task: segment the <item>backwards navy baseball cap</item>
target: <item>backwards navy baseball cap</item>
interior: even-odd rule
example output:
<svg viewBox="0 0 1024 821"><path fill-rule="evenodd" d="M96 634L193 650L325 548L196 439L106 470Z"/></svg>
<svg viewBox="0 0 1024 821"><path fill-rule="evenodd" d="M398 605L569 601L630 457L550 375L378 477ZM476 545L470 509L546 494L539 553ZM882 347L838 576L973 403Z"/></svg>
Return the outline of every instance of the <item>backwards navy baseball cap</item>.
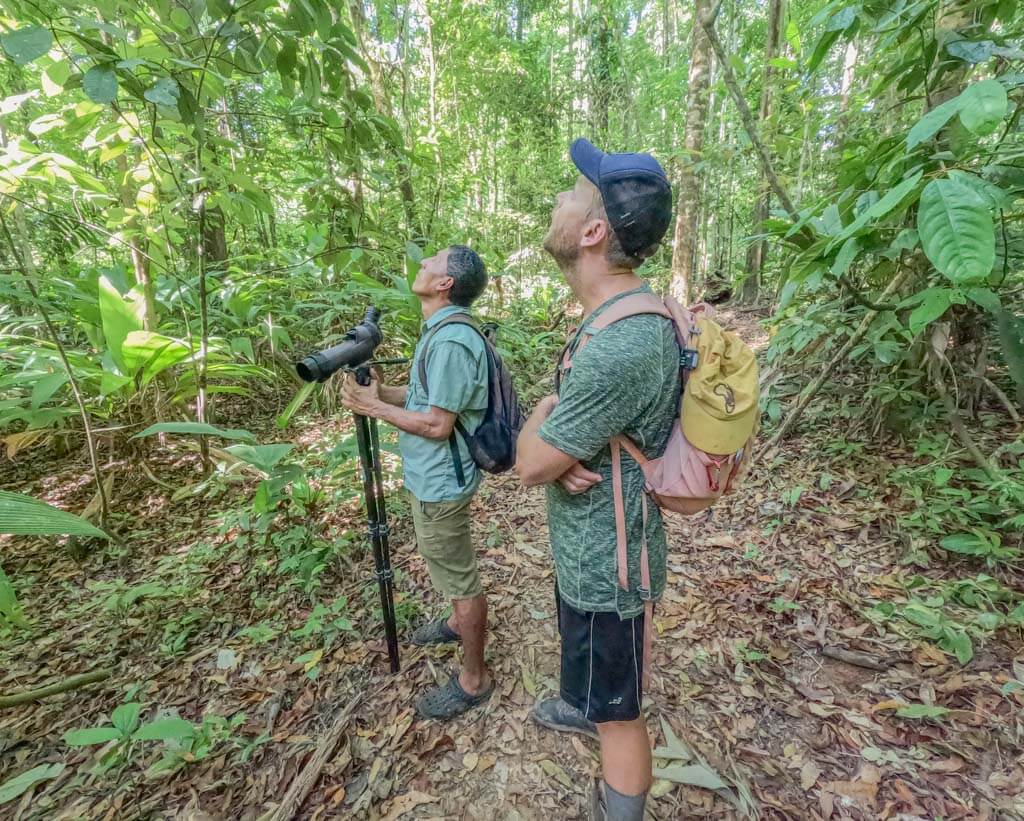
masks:
<svg viewBox="0 0 1024 821"><path fill-rule="evenodd" d="M671 223L672 201L671 188L665 172L654 157L645 153L605 153L582 137L573 142L570 152L571 158L579 171L599 189L611 228L623 249L629 255L642 261L654 253Z"/></svg>

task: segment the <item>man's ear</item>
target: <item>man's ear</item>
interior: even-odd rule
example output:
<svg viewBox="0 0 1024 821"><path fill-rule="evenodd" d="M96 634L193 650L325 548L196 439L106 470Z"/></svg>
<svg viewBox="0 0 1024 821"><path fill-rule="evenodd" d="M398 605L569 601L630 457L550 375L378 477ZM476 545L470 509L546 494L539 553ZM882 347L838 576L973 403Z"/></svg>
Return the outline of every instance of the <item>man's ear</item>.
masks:
<svg viewBox="0 0 1024 821"><path fill-rule="evenodd" d="M454 278L447 275L438 279L435 284L435 290L439 293L446 293L450 291L454 284Z"/></svg>
<svg viewBox="0 0 1024 821"><path fill-rule="evenodd" d="M584 226L582 235L580 241L580 245L584 247L593 247L601 244L607 238L609 227L606 221L598 219L588 221Z"/></svg>

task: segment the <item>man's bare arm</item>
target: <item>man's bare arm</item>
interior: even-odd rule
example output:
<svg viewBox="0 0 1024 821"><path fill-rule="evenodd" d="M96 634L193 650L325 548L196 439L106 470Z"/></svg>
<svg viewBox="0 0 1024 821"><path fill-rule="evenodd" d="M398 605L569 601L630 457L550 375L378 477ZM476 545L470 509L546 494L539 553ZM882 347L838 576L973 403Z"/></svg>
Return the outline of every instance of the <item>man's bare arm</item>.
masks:
<svg viewBox="0 0 1024 821"><path fill-rule="evenodd" d="M346 374L342 389L342 403L348 408L356 413L382 420L408 433L430 439L444 440L449 437L455 425L457 414L432 405L427 412L409 411L388 402L383 398L379 381L375 377L368 386L360 386L350 374Z"/></svg>
<svg viewBox="0 0 1024 821"><path fill-rule="evenodd" d="M557 404L557 396L551 395L541 400L525 424L517 439L517 452L516 471L524 485L529 487L555 481L577 462L576 458L564 453L541 439L539 435L539 429Z"/></svg>
<svg viewBox="0 0 1024 821"><path fill-rule="evenodd" d="M394 386L380 384L380 398L389 405L400 407L404 407L406 400L408 389L408 385Z"/></svg>

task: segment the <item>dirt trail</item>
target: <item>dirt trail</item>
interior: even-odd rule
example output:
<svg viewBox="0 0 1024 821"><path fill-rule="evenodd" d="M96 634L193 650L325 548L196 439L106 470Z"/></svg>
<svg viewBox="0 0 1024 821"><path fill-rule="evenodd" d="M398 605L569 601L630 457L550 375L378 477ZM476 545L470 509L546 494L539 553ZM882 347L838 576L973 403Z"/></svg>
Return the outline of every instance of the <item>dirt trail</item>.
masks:
<svg viewBox="0 0 1024 821"><path fill-rule="evenodd" d="M263 552L230 548L219 510L246 503L252 487L216 500L172 503L145 478L131 471L117 495L139 528L128 553L78 565L46 542L3 544L6 570L27 584L23 600L36 628L0 649L5 693L99 666L111 666L116 676L105 685L0 713L0 782L41 763L67 763L66 772L0 811L21 818L256 818L283 794L354 690L367 694L303 810L303 818L582 819L591 777L598 772L597 746L585 738L560 736L531 724L527 714L536 698L557 690L558 648L554 623L553 578L541 490L523 490L511 476L489 477L474 505L474 528L491 607L489 656L498 688L485 708L446 725L413 720L414 695L446 674L452 650L403 648L403 672L387 677L367 559L328 571L320 599L344 595L356 632L341 631L308 677L309 656L296 658L311 613L307 597L282 589ZM645 708L653 738L680 756L655 784L651 818L738 817L743 809L766 818L1024 818L1022 701L999 692L1022 645L989 642L964 669L938 650L875 626L862 615L871 602L902 596L909 571L900 567L895 511L883 497L880 480L900 453L866 449L855 462L826 450L842 433L826 429L792 441L773 464L760 466L728 501L693 519L670 518L670 585L657 611L652 689ZM88 775L93 752L66 748L60 736L71 727L93 726L128 696L199 721L204 713L245 716L234 741L168 778L145 778L154 754L144 750L114 778ZM428 616L438 611L422 562L414 551L400 494L390 495L401 611L417 602ZM80 466L19 465L14 486L79 508L88 494ZM131 588L157 578L186 580L189 588L117 609L95 583ZM319 514L326 530L362 533L357 496ZM163 479L180 485L194 468L194 457L178 455L154 464ZM938 721L894 716L900 702L940 704L948 710ZM756 344L765 338L752 313L724 315ZM316 448L313 424L295 435L300 447ZM188 641L181 652L163 646L184 631ZM727 785L717 793L696 785L717 778Z"/></svg>

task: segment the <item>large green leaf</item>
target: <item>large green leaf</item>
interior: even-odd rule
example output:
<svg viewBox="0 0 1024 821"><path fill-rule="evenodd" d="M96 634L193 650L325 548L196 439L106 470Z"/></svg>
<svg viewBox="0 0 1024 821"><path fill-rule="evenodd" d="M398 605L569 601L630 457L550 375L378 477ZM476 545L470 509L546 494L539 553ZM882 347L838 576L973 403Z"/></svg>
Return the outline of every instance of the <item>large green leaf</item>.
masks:
<svg viewBox="0 0 1024 821"><path fill-rule="evenodd" d="M276 418L276 426L281 429L286 428L294 414L301 406L316 387L318 383L312 382L303 385L298 391L284 411Z"/></svg>
<svg viewBox="0 0 1024 821"><path fill-rule="evenodd" d="M136 434L131 438L140 438L162 433L193 435L211 435L227 439L232 439L255 442L257 438L247 430L239 429L223 429L210 424L194 422L162 422L151 425L144 430Z"/></svg>
<svg viewBox="0 0 1024 821"><path fill-rule="evenodd" d="M188 358L192 351L186 343L160 334L146 331L132 331L127 334L122 345L121 354L127 373L143 368L142 385L147 384L159 373Z"/></svg>
<svg viewBox="0 0 1024 821"><path fill-rule="evenodd" d="M105 533L82 518L61 510L32 497L6 491L0 491L0 534L25 535L53 535L64 534L108 538Z"/></svg>
<svg viewBox="0 0 1024 821"><path fill-rule="evenodd" d="M263 445L235 445L225 449L238 459L252 465L268 474L292 449L293 445L289 443L278 443Z"/></svg>
<svg viewBox="0 0 1024 821"><path fill-rule="evenodd" d="M126 736L132 733L138 725L142 705L138 702L129 702L118 706L113 711L111 715L112 724L121 732L121 735Z"/></svg>
<svg viewBox="0 0 1024 821"><path fill-rule="evenodd" d="M923 189L919 205L918 228L925 254L940 272L957 283L981 280L991 271L995 258L995 239L993 222L986 201L971 188L950 179L938 179L931 182Z"/></svg>
<svg viewBox="0 0 1024 821"><path fill-rule="evenodd" d="M142 313L144 309L139 300L131 301L124 298L105 276L101 276L98 283L99 293L99 305L104 335L113 360L124 375L133 370L126 366L122 351L125 340L132 331L143 331Z"/></svg>
<svg viewBox="0 0 1024 821"><path fill-rule="evenodd" d="M949 709L938 705L916 704L911 704L897 708L896 715L901 717L915 719L927 718L940 719L944 717L949 713Z"/></svg>
<svg viewBox="0 0 1024 821"><path fill-rule="evenodd" d="M37 26L25 27L0 35L0 43L7 54L17 65L24 65L46 54L52 45L53 39L50 30Z"/></svg>
<svg viewBox="0 0 1024 821"><path fill-rule="evenodd" d="M960 109L961 103L960 97L956 97L943 103L927 112L909 131L906 138L907 151L911 150L921 143L929 139L941 130L952 117L957 114Z"/></svg>
<svg viewBox="0 0 1024 821"><path fill-rule="evenodd" d="M974 64L980 63L990 59L994 52L995 44L992 40L971 41L964 39L947 43L945 47L948 53L960 60Z"/></svg>
<svg viewBox="0 0 1024 821"><path fill-rule="evenodd" d="M1008 98L1004 86L996 80L988 79L970 85L961 95L960 120L967 129L977 135L982 136L992 133L999 125L1006 115Z"/></svg>
<svg viewBox="0 0 1024 821"><path fill-rule="evenodd" d="M944 314L951 304L951 289L939 287L927 289L920 304L911 314L909 318L909 330L915 335L927 325Z"/></svg>
<svg viewBox="0 0 1024 821"><path fill-rule="evenodd" d="M179 740L192 737L195 733L195 727L189 722L181 718L172 716L152 721L141 726L132 737L134 741L151 740Z"/></svg>
<svg viewBox="0 0 1024 821"><path fill-rule="evenodd" d="M144 97L147 101L164 106L172 107L177 105L180 94L180 88L177 82L173 78L166 77L158 79L155 84L144 92Z"/></svg>
<svg viewBox="0 0 1024 821"><path fill-rule="evenodd" d="M56 763L54 764L43 764L33 768L0 784L0 805L7 803L19 797L40 782L56 778L66 769L64 764Z"/></svg>
<svg viewBox="0 0 1024 821"><path fill-rule="evenodd" d="M82 83L84 91L91 100L97 103L106 104L114 102L117 98L118 86L117 76L113 68L109 65L99 65L91 68L85 73Z"/></svg>
<svg viewBox="0 0 1024 821"><path fill-rule="evenodd" d="M117 739L122 738L124 734L114 726L104 726L69 730L64 734L63 739L68 746L88 746L102 744Z"/></svg>
<svg viewBox="0 0 1024 821"><path fill-rule="evenodd" d="M858 232L871 222L880 219L889 213L917 186L921 179L923 173L919 171L889 190L878 200L864 211L837 236L830 242L825 251L826 254Z"/></svg>
<svg viewBox="0 0 1024 821"><path fill-rule="evenodd" d="M65 371L57 371L59 372L48 374L42 377L34 384L31 395L31 406L34 410L38 408L52 397L56 391L69 380Z"/></svg>

